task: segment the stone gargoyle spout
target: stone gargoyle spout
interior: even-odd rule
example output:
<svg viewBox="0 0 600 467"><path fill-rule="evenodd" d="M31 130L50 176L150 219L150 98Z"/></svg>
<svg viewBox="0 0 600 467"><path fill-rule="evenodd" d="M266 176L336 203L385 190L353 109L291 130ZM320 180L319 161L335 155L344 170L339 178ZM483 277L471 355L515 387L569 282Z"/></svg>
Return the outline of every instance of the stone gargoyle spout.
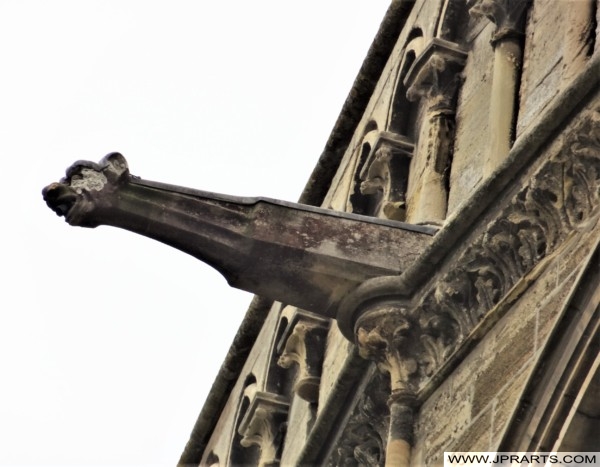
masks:
<svg viewBox="0 0 600 467"><path fill-rule="evenodd" d="M65 178L44 188L43 197L50 208L73 226L92 227L107 225L118 227L155 239L190 254L217 269L232 286L330 317L334 316L337 305L343 296L363 281L378 276L398 275L411 265L431 240L434 229L264 198L246 198L223 195L149 181L130 175L126 159L120 153L110 153L98 163L79 161L67 169Z"/></svg>
<svg viewBox="0 0 600 467"><path fill-rule="evenodd" d="M104 208L108 210L115 204L112 197L117 195L119 186L127 182L129 175L127 163L124 157L118 153L111 153L106 156L98 163L87 161L77 161L67 169L66 176L58 183L53 183L43 189L42 194L48 206L59 216L64 216L66 221L72 226L93 227L100 226Z"/></svg>

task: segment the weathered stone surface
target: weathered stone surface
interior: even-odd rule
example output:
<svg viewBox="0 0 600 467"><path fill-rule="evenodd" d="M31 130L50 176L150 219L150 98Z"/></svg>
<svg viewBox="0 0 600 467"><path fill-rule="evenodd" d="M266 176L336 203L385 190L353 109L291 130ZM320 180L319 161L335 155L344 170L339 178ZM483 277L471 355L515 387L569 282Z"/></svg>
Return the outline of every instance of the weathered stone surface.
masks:
<svg viewBox="0 0 600 467"><path fill-rule="evenodd" d="M103 224L122 228L155 239L186 252L210 265L223 274L232 286L300 307L331 318L339 301L348 291L367 278L400 273L411 264L430 241L432 230L392 221L383 221L301 205L260 198L248 199L231 197L147 181L131 176L125 159L118 152L109 155L98 164L79 161L68 169L67 178L44 189L44 197L50 207L72 225L90 227Z"/></svg>
<svg viewBox="0 0 600 467"><path fill-rule="evenodd" d="M327 337L326 350L324 358L319 399L319 408L323 407L326 402L331 395L331 390L335 385L344 367L349 356L353 351L353 344L341 334L335 322L331 326Z"/></svg>
<svg viewBox="0 0 600 467"><path fill-rule="evenodd" d="M309 340L310 329L295 323L283 337L279 324L284 323L280 305L273 306L244 364L226 366L224 373L238 382L214 387L234 389L219 414L198 439L204 466L215 459L227 464L243 445L259 446L265 463L281 461L283 465L383 465L385 447L414 445L412 465L441 465L443 450L495 450L503 437L535 367L543 368L543 348L562 331L557 324L570 300L596 238L600 201L600 117L597 94L599 62L565 60L570 27L561 23L568 6L536 0L527 21L518 127L503 128L503 135L517 133L514 147L491 175L483 167L495 131L494 116L512 116L491 104L494 97L513 104L513 93L491 83L495 65L504 66L514 85L518 80L518 53L502 53L502 40L520 47L517 21L506 8L526 5L503 0L394 2L379 39L369 61L378 63L378 77L362 73L345 109L353 111L339 120L316 174L328 174L308 198L339 210L357 209L356 193L372 197L365 214L426 222L431 219L412 215L420 202L448 197L449 217L437 216L442 226L433 239L412 244L416 228L402 227L411 233L381 233L395 226L370 219L357 233L357 218L328 212L270 200L240 200L210 195L202 214L227 213L227 229L217 223L209 225L210 236L222 239L220 249L207 259L231 277L231 282L333 318L337 300L348 305L329 330L326 342ZM72 221L93 226L97 221L86 219L86 208L94 209L93 198L126 172L117 158L106 173L91 163L71 172L71 188L55 186L47 192L52 207ZM434 59L426 66L418 62L425 45L436 39L452 40L469 53L460 79L464 81L456 101L447 98L446 107L457 106L455 135L449 125L433 125L427 112L441 101L430 91L443 88L443 64ZM157 204L155 220L172 226L173 218L193 210L188 197L198 197L198 191L168 188L182 196L173 204ZM393 133L412 161L408 169L383 150L365 151L373 136ZM267 392L291 407L276 434L270 417L278 412L249 405L257 393ZM136 193L156 201L167 186L132 180ZM296 372L301 380L316 378L322 360L321 382L308 392L292 390ZM231 245L241 245L242 266L230 259ZM433 166L443 175L432 184L425 172ZM484 17L470 18L465 9L476 7ZM415 65L411 80L404 82L411 66L402 69L403 62ZM273 255L260 265L254 260L266 253ZM576 40L569 49L579 58ZM588 62L597 68L579 71ZM450 180L444 177L451 161ZM184 221L185 229L196 224ZM389 18L399 20L393 28Z"/></svg>
<svg viewBox="0 0 600 467"><path fill-rule="evenodd" d="M458 108L456 119L456 134L454 146L454 152L450 175L450 189L448 204L448 215L454 211L460 203L464 201L482 178L483 172L481 164L476 162L481 160L484 156L488 141L489 125L489 102L491 91L493 64L493 51L489 44L491 37L491 28L487 28L477 36L472 44L463 73L470 78L465 80L460 90Z"/></svg>
<svg viewBox="0 0 600 467"><path fill-rule="evenodd" d="M534 341L531 337L535 333L536 319L535 310L529 310L521 308L520 316L509 320L499 322L493 331L493 341L488 343L488 349L484 350L480 365L474 372L474 382L475 389L473 399L473 413L477 414L481 411L495 398L510 376L517 370L521 368L533 357Z"/></svg>
<svg viewBox="0 0 600 467"><path fill-rule="evenodd" d="M496 402L493 406L493 421L492 426L488 430L490 437L490 442L486 450L493 451L498 449L503 433L516 410L526 384L531 375L533 364L523 366L521 373L511 374L511 378L509 379L505 388L499 392L496 398Z"/></svg>
<svg viewBox="0 0 600 467"><path fill-rule="evenodd" d="M559 92L560 78L562 67L561 62L563 54L564 36L564 24L568 9L568 2L556 2L552 0L544 0L534 2L526 32L523 73L522 74L518 124L517 125L517 135L520 135L550 101Z"/></svg>
<svg viewBox="0 0 600 467"><path fill-rule="evenodd" d="M482 451L484 452L489 451L490 441L490 429L492 422L492 407L489 407L487 410L480 414L458 438L456 442L447 447L447 451L454 451L463 452L466 451ZM434 455L439 456L439 451Z"/></svg>
<svg viewBox="0 0 600 467"><path fill-rule="evenodd" d="M287 431L293 438L293 442L286 442L281 456L281 466L292 465L299 456L303 448L311 428L314 422L315 412L314 407L308 402L299 398L295 398L292 403L288 419Z"/></svg>

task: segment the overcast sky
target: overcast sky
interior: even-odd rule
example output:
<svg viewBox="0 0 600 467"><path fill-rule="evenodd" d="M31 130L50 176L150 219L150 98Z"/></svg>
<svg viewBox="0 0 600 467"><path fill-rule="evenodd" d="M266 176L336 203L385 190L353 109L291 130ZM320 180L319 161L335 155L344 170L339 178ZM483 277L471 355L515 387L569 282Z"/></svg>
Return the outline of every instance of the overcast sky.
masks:
<svg viewBox="0 0 600 467"><path fill-rule="evenodd" d="M44 186L63 177L65 169L78 158L96 161L111 151L119 151L128 159L131 172L146 179L241 196L261 195L291 201L297 200L323 148L388 4L385 0L223 1L0 0L0 150L3 172L2 271L0 307L0 465L175 465L252 296L230 288L219 274L197 260L157 242L113 228L86 229L70 227L45 206L40 193Z"/></svg>

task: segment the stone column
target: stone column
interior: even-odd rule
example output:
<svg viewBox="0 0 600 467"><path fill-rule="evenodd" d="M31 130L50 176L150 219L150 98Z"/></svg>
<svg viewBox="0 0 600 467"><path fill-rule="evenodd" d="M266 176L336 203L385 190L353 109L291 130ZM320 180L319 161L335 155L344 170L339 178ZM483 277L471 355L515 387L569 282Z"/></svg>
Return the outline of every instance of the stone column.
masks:
<svg viewBox="0 0 600 467"><path fill-rule="evenodd" d="M361 357L375 361L380 371L390 374L391 392L388 402L390 410L390 423L386 451L386 467L410 467L410 459L413 442L413 427L417 401L416 395L418 375L418 363L413 350L419 346L417 335L413 331L414 326L407 314L407 310L396 304L390 303L380 305L361 316L356 324L356 340Z"/></svg>
<svg viewBox="0 0 600 467"><path fill-rule="evenodd" d="M530 3L528 0L468 0L467 5L472 16L485 16L497 26L491 42L494 49L494 66L492 82L492 94L490 100L490 147L486 157L484 168L484 176L490 175L507 157L514 138L514 128L516 117L516 104L518 95L522 62L522 39L524 31L524 20L525 12Z"/></svg>
<svg viewBox="0 0 600 467"><path fill-rule="evenodd" d="M280 356L277 363L281 368L290 368L294 365L299 366L293 391L301 398L315 404L318 400L321 374L326 336L329 328L329 320L320 317L312 313L298 309L296 309L278 345L278 352Z"/></svg>
<svg viewBox="0 0 600 467"><path fill-rule="evenodd" d="M460 74L466 60L467 54L455 44L435 37L427 46L412 66L404 81L407 91L407 98L412 101L423 99L426 112L426 116L421 126L417 156L413 166L420 178L411 177L411 181L415 186L411 191L407 221L413 223L440 225L445 218L447 209L447 180L454 142L456 92L461 81Z"/></svg>

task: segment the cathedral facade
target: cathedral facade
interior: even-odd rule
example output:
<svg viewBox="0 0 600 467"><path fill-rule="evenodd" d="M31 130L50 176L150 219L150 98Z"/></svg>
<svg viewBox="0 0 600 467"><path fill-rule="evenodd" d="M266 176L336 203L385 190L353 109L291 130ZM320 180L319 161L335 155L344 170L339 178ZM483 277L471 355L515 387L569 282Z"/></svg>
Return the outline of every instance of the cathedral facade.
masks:
<svg viewBox="0 0 600 467"><path fill-rule="evenodd" d="M596 0L393 0L299 203L353 215L347 219L377 218L372 229L396 228L406 232L406 239L382 232L376 243L363 241L363 230L343 241L367 257L378 248L388 255L365 273L331 282L332 292L324 298L309 298L337 272L325 272L319 281L303 280L298 270L281 279L282 287L304 284L294 304L268 290L253 300L180 459L180 465L335 466L405 466L442 465L444 451L600 451L600 369L599 347L600 289L600 57L598 40L599 8ZM338 261L351 272L353 265L351 253ZM342 248L332 240L333 262Z"/></svg>

